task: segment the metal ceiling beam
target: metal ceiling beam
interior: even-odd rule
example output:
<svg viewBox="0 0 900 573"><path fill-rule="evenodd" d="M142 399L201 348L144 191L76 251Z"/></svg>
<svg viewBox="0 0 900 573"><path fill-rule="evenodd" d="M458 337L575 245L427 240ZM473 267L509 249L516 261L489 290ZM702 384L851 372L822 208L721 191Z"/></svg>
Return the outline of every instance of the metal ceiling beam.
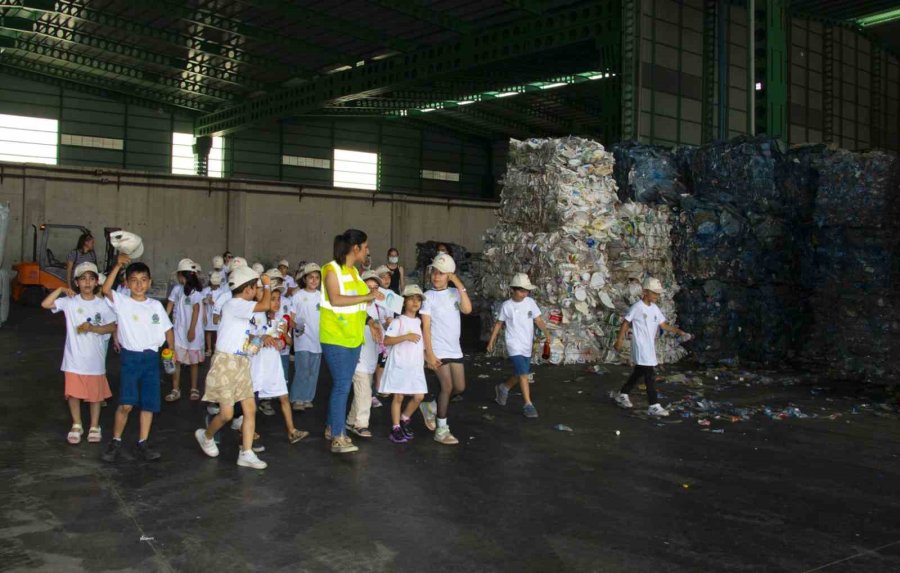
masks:
<svg viewBox="0 0 900 573"><path fill-rule="evenodd" d="M436 118L418 118L414 119L404 118L396 118L396 120L421 128L433 130L438 129L441 131L450 131L455 133L477 138L481 140L494 140L504 135L477 127L472 126L448 119Z"/></svg>
<svg viewBox="0 0 900 573"><path fill-rule="evenodd" d="M18 38L10 48L21 51L43 58L48 58L92 75L100 75L107 77L121 78L129 84L142 85L149 88L157 86L188 93L211 101L210 103L220 102L230 100L233 94L212 88L188 79L167 77L122 64L103 61L91 56L81 55L61 48L57 45L49 45L29 40ZM6 29L0 21L0 34Z"/></svg>
<svg viewBox="0 0 900 573"><path fill-rule="evenodd" d="M241 105L207 115L195 122L195 136L228 133L243 129L259 121L302 114L331 102L344 102L413 86L429 79L501 62L588 41L600 42L609 61L599 63L598 67L617 69L619 48L617 32L619 28L614 2L610 0L558 12L550 16L529 18L466 36L448 43L419 50L413 53L377 61L342 72L320 77L302 85L282 90Z"/></svg>
<svg viewBox="0 0 900 573"><path fill-rule="evenodd" d="M515 8L528 12L535 15L542 15L546 10L545 3L538 0L504 0L504 3Z"/></svg>
<svg viewBox="0 0 900 573"><path fill-rule="evenodd" d="M239 0L243 3L252 7L266 9L289 19L296 19L301 23L329 30L338 34L353 37L380 46L403 52L411 51L417 48L414 44L402 39L377 31L377 26L371 27L360 24L356 21L345 19L323 11L316 10L310 6L294 7L292 3L281 0Z"/></svg>
<svg viewBox="0 0 900 573"><path fill-rule="evenodd" d="M423 3L422 0L369 0L373 3L383 7L412 17L419 20L441 28L462 34L469 34L473 29L472 25L466 21L441 11L435 10Z"/></svg>
<svg viewBox="0 0 900 573"><path fill-rule="evenodd" d="M10 54L4 53L0 63L7 68L14 68L24 72L56 79L87 86L84 91L95 89L107 90L128 96L135 96L143 101L186 108L195 111L202 110L197 101L181 95L163 93L132 84L128 84L115 80L94 76L90 76L74 70L60 67Z"/></svg>

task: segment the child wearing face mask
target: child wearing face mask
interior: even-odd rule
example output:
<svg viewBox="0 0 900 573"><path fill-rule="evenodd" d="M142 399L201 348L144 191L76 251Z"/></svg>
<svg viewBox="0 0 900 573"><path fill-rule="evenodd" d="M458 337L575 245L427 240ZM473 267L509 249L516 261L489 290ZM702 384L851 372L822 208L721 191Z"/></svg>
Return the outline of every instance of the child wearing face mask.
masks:
<svg viewBox="0 0 900 573"><path fill-rule="evenodd" d="M400 258L398 249L391 247L387 253L387 264L386 266L390 273L390 280L388 288L392 291L399 295L405 287L405 272L403 267L399 265Z"/></svg>

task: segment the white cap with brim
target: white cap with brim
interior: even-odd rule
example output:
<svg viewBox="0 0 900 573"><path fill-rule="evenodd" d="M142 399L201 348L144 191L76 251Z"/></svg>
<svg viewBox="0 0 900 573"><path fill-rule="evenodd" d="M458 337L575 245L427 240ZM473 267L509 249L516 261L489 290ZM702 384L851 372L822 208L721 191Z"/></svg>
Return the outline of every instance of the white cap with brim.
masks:
<svg viewBox="0 0 900 573"><path fill-rule="evenodd" d="M273 268L266 270L265 273L267 275L272 279L282 279L282 281L284 277L280 270L276 268Z"/></svg>
<svg viewBox="0 0 900 573"><path fill-rule="evenodd" d="M199 272L200 268L193 260L188 258L185 258L180 260L177 267L176 272Z"/></svg>
<svg viewBox="0 0 900 573"><path fill-rule="evenodd" d="M658 294L662 294L664 291L663 287L661 283L658 279L650 277L644 280L642 286L643 290L646 290Z"/></svg>
<svg viewBox="0 0 900 573"><path fill-rule="evenodd" d="M110 234L110 242L115 249L120 253L125 255L132 259L140 258L144 252L144 248L141 237L133 233L125 231L116 231Z"/></svg>
<svg viewBox="0 0 900 573"><path fill-rule="evenodd" d="M234 257L230 263L230 268L232 271L238 268L245 267L249 266L245 258L241 257Z"/></svg>
<svg viewBox="0 0 900 573"><path fill-rule="evenodd" d="M212 262L213 267L215 270L219 270L223 268L224 264L224 258L221 256L216 255L218 256L213 257Z"/></svg>
<svg viewBox="0 0 900 573"><path fill-rule="evenodd" d="M301 271L299 278L302 278L309 274L313 272L321 272L321 269L319 265L315 263L309 263L304 265Z"/></svg>
<svg viewBox="0 0 900 573"><path fill-rule="evenodd" d="M384 286L379 273L375 270L365 271L361 276L362 281L375 280L380 286Z"/></svg>
<svg viewBox="0 0 900 573"><path fill-rule="evenodd" d="M441 253L436 256L433 260L431 267L442 273L454 273L456 270L456 265L454 259L449 254Z"/></svg>
<svg viewBox="0 0 900 573"><path fill-rule="evenodd" d="M513 278L510 284L511 288L519 288L530 291L536 288L531 282L527 274L523 273L517 273Z"/></svg>
<svg viewBox="0 0 900 573"><path fill-rule="evenodd" d="M284 266L290 268L290 264L288 260L284 259L283 259L279 261L276 266L279 267Z"/></svg>
<svg viewBox="0 0 900 573"><path fill-rule="evenodd" d="M219 286L222 282L222 274L219 272L211 272L209 279L209 283L214 286Z"/></svg>
<svg viewBox="0 0 900 573"><path fill-rule="evenodd" d="M81 277L84 273L89 272L95 273L99 278L100 274L96 265L96 264L89 262L85 262L78 265L74 270L74 276L76 279Z"/></svg>
<svg viewBox="0 0 900 573"><path fill-rule="evenodd" d="M424 294L422 290L419 286L415 284L410 284L412 285L408 285L403 289L402 294L403 297L416 296L424 297Z"/></svg>
<svg viewBox="0 0 900 573"><path fill-rule="evenodd" d="M265 272L265 268L264 267L261 263L257 262L258 263L254 263L251 267L257 274L261 275Z"/></svg>
<svg viewBox="0 0 900 573"><path fill-rule="evenodd" d="M371 271L379 275L390 274L391 274L392 271L385 265L381 265Z"/></svg>
<svg viewBox="0 0 900 573"><path fill-rule="evenodd" d="M259 279L259 275L253 270L245 266L232 270L228 278L229 289L233 290L249 282Z"/></svg>

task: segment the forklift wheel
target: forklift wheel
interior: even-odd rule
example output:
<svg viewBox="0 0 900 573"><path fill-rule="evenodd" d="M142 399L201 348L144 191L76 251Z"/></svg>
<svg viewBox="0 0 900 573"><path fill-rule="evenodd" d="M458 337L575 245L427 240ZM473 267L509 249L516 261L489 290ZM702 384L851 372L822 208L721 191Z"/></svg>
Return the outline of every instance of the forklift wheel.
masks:
<svg viewBox="0 0 900 573"><path fill-rule="evenodd" d="M20 300L23 305L29 307L39 307L41 304L45 296L43 288L38 286L28 286L23 292Z"/></svg>

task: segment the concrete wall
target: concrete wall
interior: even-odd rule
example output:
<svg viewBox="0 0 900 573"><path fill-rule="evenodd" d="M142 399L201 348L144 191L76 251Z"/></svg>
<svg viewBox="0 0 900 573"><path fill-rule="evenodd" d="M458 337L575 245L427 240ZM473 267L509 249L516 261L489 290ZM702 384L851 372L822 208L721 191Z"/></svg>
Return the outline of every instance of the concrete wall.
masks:
<svg viewBox="0 0 900 573"><path fill-rule="evenodd" d="M383 262L389 246L400 248L402 264L414 265L416 241L437 240L456 242L477 253L482 247L482 232L495 223L495 203L417 197L383 193L335 191L256 181L184 177L131 172L9 164L0 164L0 200L11 205L11 222L5 253L4 267L32 258L31 224L52 223L85 225L98 237L97 252L102 260L105 247L102 238L103 227L121 227L143 236L146 253L142 258L159 277L161 271L172 271L181 257L192 257L207 270L213 256L227 250L268 265L285 256L293 263L303 259L325 262L330 261L333 236L352 226L368 232L374 263ZM62 259L73 244L53 248L56 257Z"/></svg>

